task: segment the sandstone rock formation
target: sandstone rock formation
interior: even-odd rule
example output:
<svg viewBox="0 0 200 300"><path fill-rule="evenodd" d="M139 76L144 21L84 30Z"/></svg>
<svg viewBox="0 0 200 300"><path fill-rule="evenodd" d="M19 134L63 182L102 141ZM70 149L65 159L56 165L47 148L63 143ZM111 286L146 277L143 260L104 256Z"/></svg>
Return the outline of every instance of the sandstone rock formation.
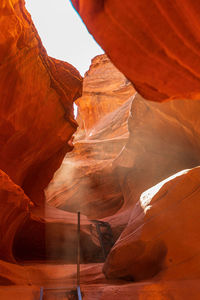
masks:
<svg viewBox="0 0 200 300"><path fill-rule="evenodd" d="M81 210L81 288L85 299L119 300L124 299L199 299L199 247L199 200L200 152L199 131L200 100L191 101L184 98L199 99L199 29L199 5L197 1L177 0L172 3L166 2L138 0L112 1L73 0L75 5L90 29L115 63L146 98L159 101L177 98L181 99L160 104L146 100L137 94L130 83L111 63L105 55L96 57L85 77L83 95L80 99L82 77L71 65L48 57L29 15L25 9L23 0L2 0L0 4L0 93L1 97L0 116L0 226L0 298L5 300L16 299L28 299L33 300L41 298L40 287L63 289L44 292L44 299L69 299L63 286L72 289L76 287L77 210ZM89 219L97 219L111 223L115 243L104 265L99 240L92 232L94 225ZM77 124L73 117L73 101L78 98L80 128L74 139L75 150L66 155L61 167L55 175L46 192L48 203L45 202L43 191L60 165L65 154L73 148L73 137Z"/></svg>
<svg viewBox="0 0 200 300"><path fill-rule="evenodd" d="M200 102L195 100L192 104L189 100L179 100L167 102L161 105L154 102L147 101L140 96L132 97L115 111L106 115L89 132L89 136L75 142L75 149L66 156L61 169L57 172L47 190L47 200L49 204L68 211L75 212L79 210L91 219L98 218L111 223L116 239L127 224L132 210L143 192L176 172L199 165L200 161L199 154L199 124Z"/></svg>
<svg viewBox="0 0 200 300"><path fill-rule="evenodd" d="M65 153L73 148L68 143L77 126L73 118L73 108L72 103L81 93L81 77L76 69L67 63L62 62L48 57L30 17L24 6L24 1L20 0L2 0L0 6L0 26L1 30L0 41L0 95L1 99L0 114L1 118L0 125L0 140L1 144L0 151L0 169L7 173L14 182L23 188L25 192L35 204L41 204L44 200L43 190L50 180L54 173L61 163Z"/></svg>
<svg viewBox="0 0 200 300"><path fill-rule="evenodd" d="M66 156L61 168L56 174L47 191L47 201L52 205L73 212L80 210L91 219L98 218L111 224L116 242L105 262L103 269L109 283L109 288L103 285L103 278L96 264L93 270L86 269L82 273L83 289L86 296L98 299L112 299L114 292L116 300L124 295L126 300L133 296L137 299L151 297L156 298L180 297L187 298L188 290L180 294L177 280L187 280L188 287L192 283L197 293L198 288L193 280L198 280L199 266L198 255L199 251L198 234L198 201L199 167L173 175L186 168L192 168L200 164L199 123L200 101L178 100L170 101L161 104L145 100L137 94L131 97L114 111L107 114L91 127L87 129L87 134L84 136L77 133L74 150ZM84 291L84 277L90 279L91 274L100 278L101 288L94 291L92 287L87 286ZM115 280L135 281L148 280L144 285L124 285L124 281L120 283L121 290L115 286ZM84 121L90 115L89 111L83 110L81 115ZM88 72L90 79L94 85L93 75Z"/></svg>
<svg viewBox="0 0 200 300"><path fill-rule="evenodd" d="M162 103L162 105L154 102L147 101L137 94L132 103L131 111L128 122L130 135L127 143L120 154L113 163L113 172L118 175L124 200L124 204L121 210L126 214L130 214L130 207L138 201L141 193L173 174L184 169L194 167L200 164L199 153L200 146L199 143L199 119L200 101L195 101L191 103L189 100L178 100ZM123 216L118 215L113 219L118 219L123 220ZM127 220L127 216L124 218Z"/></svg>
<svg viewBox="0 0 200 300"><path fill-rule="evenodd" d="M132 100L132 96L135 92L132 86L122 74L116 69L104 54L93 59L90 69L85 75L83 83L83 96L78 100L79 110L79 117L80 123L84 124L85 136L80 135L82 128L78 130L74 143L75 147L74 151L67 155L64 160L60 170L56 173L46 192L48 203L54 206L68 211L75 212L79 210L90 218L102 218L114 214L122 204L123 200L118 180L112 171L112 162L116 158L127 141L128 135L127 120Z"/></svg>
<svg viewBox="0 0 200 300"><path fill-rule="evenodd" d="M200 36L199 32L200 20L200 5L198 1L183 0L167 1L127 0L123 1L101 0L97 1L89 0L71 0L90 32L109 56L114 64L132 81L137 91L147 99L158 101L162 101L168 99L199 99L200 89L200 71L199 46Z"/></svg>
<svg viewBox="0 0 200 300"><path fill-rule="evenodd" d="M199 278L200 260L199 261L200 245L198 236L199 234L199 215L200 211L199 207L200 185L200 168L198 167L193 169L180 172L176 174L146 191L141 195L140 200L133 211L128 225L110 253L104 266L104 270L107 276L121 278L126 277L137 281L150 278L158 274L156 280L166 280L195 279Z"/></svg>
<svg viewBox="0 0 200 300"><path fill-rule="evenodd" d="M85 129L87 133L91 129L107 114L115 110L125 102L134 93L134 89L130 82L125 78L123 74L118 71L111 62L106 55L99 55L92 59L91 65L89 71L85 74L83 84L83 92L82 97L77 100L76 103L79 107L77 120L79 124L80 128Z"/></svg>
<svg viewBox="0 0 200 300"><path fill-rule="evenodd" d="M10 179L4 172L0 171L0 208L1 214L0 223L1 227L0 244L0 258L2 259L9 260L13 261L14 259L12 248L13 248L13 243L16 233L19 229L25 222L29 216L31 204L33 207L33 204L24 193L20 187L13 183Z"/></svg>

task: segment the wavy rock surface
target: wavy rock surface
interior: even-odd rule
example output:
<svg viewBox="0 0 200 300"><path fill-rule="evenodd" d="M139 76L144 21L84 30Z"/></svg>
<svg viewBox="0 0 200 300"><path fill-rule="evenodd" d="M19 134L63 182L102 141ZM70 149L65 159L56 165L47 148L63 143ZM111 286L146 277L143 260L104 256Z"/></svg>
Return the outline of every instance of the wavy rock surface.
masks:
<svg viewBox="0 0 200 300"><path fill-rule="evenodd" d="M76 103L79 107L77 120L81 128L85 129L86 133L87 133L107 114L114 111L125 102L126 102L129 97L133 95L135 91L133 87L129 81L125 78L123 74L119 72L106 55L99 55L92 59L91 64L89 71L85 74L83 84L83 92L82 97L77 100Z"/></svg>
<svg viewBox="0 0 200 300"><path fill-rule="evenodd" d="M116 69L104 54L93 59L91 67L84 77L83 90L83 97L78 99L79 111L79 121L83 124L77 133L74 143L75 147L73 151L66 156L60 169L58 170L46 191L48 204L68 211L75 212L79 210L90 218L101 218L111 215L119 209L123 202L122 196L117 178L112 171L112 162L116 158L127 141L128 135L127 120L133 95L135 92L132 86L122 74ZM87 134L82 135L83 127Z"/></svg>
<svg viewBox="0 0 200 300"><path fill-rule="evenodd" d="M199 137L200 133L199 130L200 126L199 121L200 101L195 101L191 103L189 100L178 100L167 102L161 104L153 102L147 101L137 94L132 103L131 112L128 121L128 126L130 134L128 141L120 154L113 163L113 173L117 174L124 200L125 201L119 212L111 218L113 224L121 222L125 224L127 222L133 207L139 199L141 193L173 174L184 169L194 167L200 164L199 152L200 150Z"/></svg>
<svg viewBox="0 0 200 300"><path fill-rule="evenodd" d="M66 152L71 150L73 145L67 144L76 129L77 125L73 118L73 108L72 103L81 93L81 77L76 69L67 63L62 62L48 57L30 17L25 8L23 0L2 0L0 4L0 26L1 30L0 39L0 95L1 99L0 114L0 169L7 173L13 181L21 187L34 203L41 204L44 200L43 190L50 180L56 170L60 165L63 158Z"/></svg>
<svg viewBox="0 0 200 300"><path fill-rule="evenodd" d="M61 168L57 173L47 189L47 201L52 205L73 212L80 210L90 218L102 218L111 224L116 237L119 235L128 222L133 208L143 192L169 176L186 168L191 168L200 164L199 151L200 147L199 140L199 125L200 101L191 102L187 100L179 100L167 102L161 105L154 102L147 101L137 94L135 97L130 99L116 111L109 114L90 130L90 136L82 140L76 140L74 150L66 156Z"/></svg>
<svg viewBox="0 0 200 300"><path fill-rule="evenodd" d="M90 218L99 218L111 224L115 239L119 238L110 253L104 266L104 271L107 278L114 280L121 279L138 281L148 279L154 280L154 292L164 280L174 280L174 285L173 292L166 286L160 289L165 293L164 300L171 294L179 296L177 289L178 284L175 280L192 279L198 279L199 269L197 233L199 229L197 225L198 207L198 168L169 179L149 191L145 191L166 178L181 170L194 167L200 164L199 123L200 101L178 100L160 104L146 100L137 94L126 102L115 111L108 114L89 130L89 135L83 140L76 140L74 151L67 155L62 166L49 187L49 198L51 204L70 211L75 211L79 209ZM130 289L135 297L148 297L152 292L148 284L144 282L144 289L137 289L137 285L127 288L120 286L128 300ZM101 292L110 299L115 291L119 297L120 293L114 286L109 295L109 289L101 287ZM114 146L119 136L124 137L124 142L119 144L117 153ZM93 292L91 287L88 287L88 296L99 297L99 291ZM71 166L70 174L74 176L70 182L66 182L66 171ZM181 231L184 227L185 239L180 239ZM110 149L110 162L106 149ZM120 119L124 131L120 131ZM116 199L116 187L120 198ZM154 294L155 297L161 297L159 292ZM109 140L110 148L105 147Z"/></svg>
<svg viewBox="0 0 200 300"><path fill-rule="evenodd" d="M174 175L143 193L132 214L128 225L110 253L104 266L104 271L108 277L123 278L123 277L130 278L134 280L141 280L151 278L157 274L156 280L199 279L200 262L199 258L200 250L200 245L198 237L199 229L199 216L200 208L199 204L200 184L200 168L198 167L193 169L184 171Z"/></svg>
<svg viewBox="0 0 200 300"><path fill-rule="evenodd" d="M91 134L89 139L78 140L74 143L75 147L73 151L65 157L61 167L56 173L53 179L46 190L47 201L49 204L68 211L75 212L79 210L90 218L101 218L112 214L117 211L122 204L123 200L117 176L114 175L112 171L112 162L119 154L122 148L127 141L127 132L123 135L117 135L112 138L107 137L104 135L111 133L110 130L114 125L117 130L122 131L122 127L119 125L125 125L127 128L126 119L130 108L131 99L116 112L107 115L97 126L99 126L99 131L94 127L94 136ZM121 119L118 123L116 118L120 115L126 117L123 124ZM113 118L113 122L111 121L111 117ZM103 126L106 124L106 128Z"/></svg>
<svg viewBox="0 0 200 300"><path fill-rule="evenodd" d="M200 101L178 100L160 104L147 101L139 96L133 97L134 89L123 76L110 63L106 56L97 56L85 78L84 95L78 102L80 112L81 128L75 139L75 150L67 155L62 166L49 186L47 193L49 203L68 212L44 204L43 190L60 164L66 152L73 148L71 137L77 125L73 118L72 102L80 95L81 78L78 72L70 65L48 57L22 0L2 0L0 6L0 94L2 102L0 109L0 169L0 222L1 226L0 245L0 284L10 286L0 289L1 297L5 299L39 299L39 286L60 287L66 284L73 289L75 280L75 265L68 265L76 262L76 210L82 211L81 227L81 263L94 262L81 267L81 281L85 299L166 299L198 299L199 295L199 187L200 167L180 173L156 185L160 181L180 170L200 165L199 123ZM160 101L177 97L199 99L199 16L199 3L186 0L177 0L172 3L161 3L155 0L150 3L144 0L124 1L98 1L74 0L75 5L93 33L117 66L132 80L139 91L149 99ZM101 261L101 249L97 240L90 232L91 224L86 217L104 219L111 224L116 239L121 233L104 266L105 277L102 272L102 264L93 263ZM143 283L127 284L123 280L139 280L149 279ZM60 291L59 298L66 299L66 294ZM48 299L55 299L54 293ZM82 135L82 129L86 130L86 134Z"/></svg>
<svg viewBox="0 0 200 300"><path fill-rule="evenodd" d="M169 1L127 0L123 1L101 0L97 1L89 0L72 0L76 8L90 32L109 56L114 64L123 72L128 79L132 81L137 91L147 99L157 101L162 101L168 99L199 99L200 89L200 61L199 57L200 49L199 45L200 37L199 29L200 25L200 5L198 1L182 0Z"/></svg>
<svg viewBox="0 0 200 300"><path fill-rule="evenodd" d="M14 240L16 233L20 228L26 221L29 216L30 212L30 208L33 204L24 193L21 188L12 182L12 181L4 172L0 171L0 224L1 228L0 241L0 258L7 260L14 261L13 250L13 246Z"/></svg>

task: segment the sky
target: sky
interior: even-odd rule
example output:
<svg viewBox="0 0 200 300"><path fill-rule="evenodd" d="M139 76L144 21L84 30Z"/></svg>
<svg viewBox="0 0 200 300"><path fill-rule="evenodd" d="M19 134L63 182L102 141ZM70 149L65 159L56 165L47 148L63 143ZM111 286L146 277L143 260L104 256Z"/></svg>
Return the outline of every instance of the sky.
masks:
<svg viewBox="0 0 200 300"><path fill-rule="evenodd" d="M31 15L35 25L49 56L68 62L78 69L82 76L89 68L92 58L99 54L105 53L104 52L89 33L78 15L73 8L69 0L25 0L27 9Z"/></svg>

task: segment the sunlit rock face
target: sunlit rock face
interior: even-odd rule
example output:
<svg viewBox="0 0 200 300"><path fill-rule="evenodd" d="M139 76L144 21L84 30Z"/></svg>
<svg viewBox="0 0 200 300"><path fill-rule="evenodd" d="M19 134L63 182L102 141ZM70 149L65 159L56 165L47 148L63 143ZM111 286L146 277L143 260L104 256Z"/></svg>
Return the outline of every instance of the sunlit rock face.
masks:
<svg viewBox="0 0 200 300"><path fill-rule="evenodd" d="M30 284L32 277L28 279L26 267L20 269L20 265L32 261L65 263L76 264L77 236L77 215L48 206L44 203L43 190L50 180L53 174L59 167L66 152L73 150L72 136L78 126L73 116L73 102L76 98L81 96L82 79L77 70L67 63L48 57L29 15L25 9L23 1L2 1L0 5L0 64L0 95L1 99L0 112L1 117L0 122L0 176L0 223L1 227L0 238L0 285L25 284ZM102 250L96 240L92 239L90 231L91 223L82 215L80 236L81 242L81 263L96 262L102 261ZM41 270L37 275L37 285L43 279ZM6 260L12 263L8 272L4 267ZM45 278L48 278L48 272L55 276L57 269L48 271ZM11 299L12 295L8 295L3 299ZM24 293L23 298L27 298Z"/></svg>
<svg viewBox="0 0 200 300"><path fill-rule="evenodd" d="M87 130L87 134L83 137L78 131L74 150L66 156L60 169L55 175L46 192L48 204L72 212L79 210L90 218L96 218L103 219L111 224L115 237L119 235L128 222L132 211L142 193L159 182L179 171L197 166L200 162L199 151L200 147L199 140L199 123L200 101L179 100L167 102L161 104L146 100L138 95L134 95L112 112L107 113L91 128ZM84 107L79 98L80 108ZM86 120L91 112L87 111ZM106 71L104 65L102 76ZM94 100L96 96L94 92Z"/></svg>
<svg viewBox="0 0 200 300"><path fill-rule="evenodd" d="M180 170L197 166L200 162L199 156L200 146L199 140L200 130L200 123L198 115L200 111L200 101L195 101L191 103L189 100L176 100L167 102L160 104L146 100L137 94L133 99L128 122L128 126L130 134L128 141L120 154L115 161L113 165L119 173L120 182L126 183L123 187L124 193L128 198L137 199L144 190L154 185L160 181Z"/></svg>
<svg viewBox="0 0 200 300"><path fill-rule="evenodd" d="M89 71L85 74L83 84L83 92L82 97L77 100L76 103L79 107L77 120L80 124L80 128L84 128L87 134L91 129L107 114L115 110L125 102L126 102L129 97L134 94L135 91L131 83L125 78L123 74L119 72L116 68L111 62L106 55L99 55L92 59L91 65Z"/></svg>
<svg viewBox="0 0 200 300"><path fill-rule="evenodd" d="M81 95L82 79L77 70L67 63L48 57L29 15L25 9L23 1L4 1L0 2L0 96L1 100L0 111L0 221L1 228L0 237L0 285L25 284L30 284L32 278L27 279L27 269L18 267L26 261L69 263L74 264L76 260L77 238L77 215L51 207L44 204L43 190L59 167L66 152L71 151L73 146L71 137L76 130L77 124L73 116L73 101ZM102 251L98 242L91 237L90 229L91 223L82 215L81 220L82 225L80 234L81 240L81 262L97 262L102 260ZM4 269L5 261L11 262L9 272ZM37 285L42 279L42 271L37 274ZM15 296L7 295L5 299L17 298ZM22 276L25 281L19 281Z"/></svg>
<svg viewBox="0 0 200 300"><path fill-rule="evenodd" d="M189 170L182 171L176 174L146 191L141 196L131 215L128 225L111 251L104 266L104 271L108 277L115 278L125 277L136 281L151 278L155 275L154 280L162 280L199 279L200 262L199 258L200 250L199 233L200 227L199 223L200 171L200 167Z"/></svg>
<svg viewBox="0 0 200 300"><path fill-rule="evenodd" d="M68 142L76 129L77 125L73 118L73 112L72 103L81 93L81 83L82 79L77 70L67 63L62 62L48 57L30 17L25 8L24 1L12 0L2 0L0 4L0 26L1 30L0 39L0 96L1 100L0 113L0 169L7 173L14 182L23 188L25 192L35 204L40 204L44 201L43 190L50 180L56 170L60 165L65 154L73 148Z"/></svg>
<svg viewBox="0 0 200 300"><path fill-rule="evenodd" d="M66 156L62 166L49 186L47 192L47 199L51 205L73 212L80 210L91 219L96 218L109 222L112 228L116 242L105 262L103 269L106 277L111 280L121 279L134 281L153 280L157 285L159 280L198 279L199 269L198 255L199 251L198 234L199 229L197 225L199 208L198 201L199 168L194 167L200 165L199 121L200 101L180 100L169 101L162 104L146 100L137 94L131 97L116 110L106 115L88 131L85 137L76 136L74 151ZM190 170L174 176L174 174L188 168L194 168ZM184 230L185 239L181 239L181 230ZM143 295L143 291L139 290L137 295ZM136 293L136 287L131 290ZM69 181L69 173L72 177Z"/></svg>
<svg viewBox="0 0 200 300"><path fill-rule="evenodd" d="M200 158L199 127L200 101L176 100L160 104L146 100L137 94L125 77L115 69L106 56L97 56L85 77L83 97L78 100L80 129L75 138L75 150L66 156L62 165L49 186L46 193L48 202L44 204L43 190L60 164L66 152L73 149L71 137L77 125L72 116L72 103L80 94L81 78L78 72L70 65L48 57L22 1L2 1L0 5L0 89L1 101L0 142L0 202L0 285L11 285L7 288L0 288L1 299L40 299L40 286L51 287L74 287L76 275L77 221L75 212L81 210L81 263L88 263L81 267L81 287L85 299L172 299L199 299L199 170ZM160 101L178 96L198 98L198 59L192 59L198 38L197 34L198 22L198 3L175 0L168 10L166 4L147 3L135 1L129 8L129 1L81 1L75 5L87 20L93 20L92 28L111 58L134 83L138 90L149 99ZM91 223L87 218L92 219L96 218L110 222L116 242L103 267L101 249L99 242L91 233ZM181 47L173 47L169 42L176 37L182 38ZM158 14L151 7L156 4L162 17L158 24ZM128 280L134 281L147 280L139 284L126 284ZM174 29L174 34L163 25L164 21ZM193 168L175 175L173 174L186 168ZM66 299L66 295L59 294L60 299ZM14 285L24 285L17 289ZM192 35L197 39L189 40ZM92 283L99 283L92 286L87 287ZM191 50L188 55L187 46ZM148 44L147 35L151 40ZM145 25L149 23L147 31Z"/></svg>
<svg viewBox="0 0 200 300"><path fill-rule="evenodd" d="M135 92L134 88L120 72L116 69L105 55L95 57L92 61L92 64L84 79L83 97L78 99L79 112L78 119L82 125L78 131L74 141L75 148L71 153L66 156L60 169L56 173L46 192L47 200L50 205L69 211L74 212L79 210L90 218L102 218L114 214L123 203L123 199L117 175L116 177L112 170L112 163L128 140L128 126L127 121L133 96ZM83 129L85 132L84 136L82 133Z"/></svg>
<svg viewBox="0 0 200 300"><path fill-rule="evenodd" d="M123 227L128 223L132 210L143 192L168 177L181 170L194 167L200 164L200 160L199 153L200 149L199 140L199 120L198 115L200 111L200 101L176 100L160 104L155 102L147 101L137 94L133 99L128 120L129 137L127 142L120 153L114 160L112 164L112 173L118 180L123 198L123 204L115 214L106 218L112 226L117 235Z"/></svg>
<svg viewBox="0 0 200 300"><path fill-rule="evenodd" d="M157 101L162 101L168 99L199 99L200 89L200 49L199 45L200 37L199 29L200 25L200 3L197 1L183 0L167 1L127 0L123 1L101 0L97 1L79 0L72 0L75 6L89 30L96 40L110 57L112 61L133 83L137 91L147 99Z"/></svg>

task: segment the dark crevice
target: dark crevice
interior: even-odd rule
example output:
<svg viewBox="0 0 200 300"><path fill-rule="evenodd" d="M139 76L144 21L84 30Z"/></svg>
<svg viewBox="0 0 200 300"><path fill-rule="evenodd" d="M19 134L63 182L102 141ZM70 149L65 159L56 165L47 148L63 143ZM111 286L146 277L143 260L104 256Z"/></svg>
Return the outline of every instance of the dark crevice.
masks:
<svg viewBox="0 0 200 300"><path fill-rule="evenodd" d="M13 254L17 262L32 261L52 262L61 263L66 263L73 264L77 262L77 237L76 226L67 224L59 223L48 223L35 220L28 220L16 235L14 240L13 247ZM100 246L95 244L92 240L91 236L81 231L81 263L103 262Z"/></svg>

